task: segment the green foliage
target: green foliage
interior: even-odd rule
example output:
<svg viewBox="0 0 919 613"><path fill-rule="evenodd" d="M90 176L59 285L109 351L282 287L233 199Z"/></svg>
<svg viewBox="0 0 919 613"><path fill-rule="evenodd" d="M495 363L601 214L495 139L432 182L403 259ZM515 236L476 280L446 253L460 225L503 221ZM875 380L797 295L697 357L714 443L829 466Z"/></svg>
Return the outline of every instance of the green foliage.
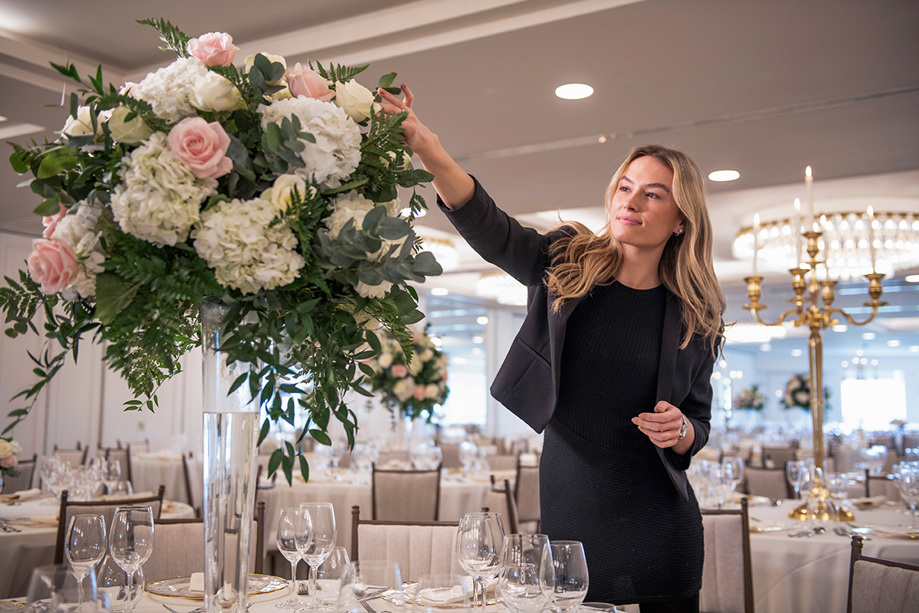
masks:
<svg viewBox="0 0 919 613"><path fill-rule="evenodd" d="M317 62L317 66L315 69L321 76L334 83L344 83L350 81L358 74L366 70L369 66L351 67L342 65L330 64L327 70L321 64Z"/></svg>
<svg viewBox="0 0 919 613"><path fill-rule="evenodd" d="M165 44L158 49L165 51L174 51L178 57L188 57L187 44L190 39L186 34L167 20L160 18L147 18L149 19L139 20L136 23L153 26L160 34L161 39Z"/></svg>

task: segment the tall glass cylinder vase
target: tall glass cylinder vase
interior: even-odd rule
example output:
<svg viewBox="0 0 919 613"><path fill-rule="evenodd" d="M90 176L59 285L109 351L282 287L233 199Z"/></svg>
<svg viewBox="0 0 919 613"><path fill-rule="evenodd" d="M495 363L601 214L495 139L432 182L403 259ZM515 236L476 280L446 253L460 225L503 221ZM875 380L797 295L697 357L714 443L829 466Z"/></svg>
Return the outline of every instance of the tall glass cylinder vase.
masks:
<svg viewBox="0 0 919 613"><path fill-rule="evenodd" d="M208 301L201 305L202 342L204 354L203 369L203 461L205 556L205 604L207 613L230 612L245 613L247 605L247 584L249 568L250 536L254 514L257 446L259 419L259 402L250 402L249 385L242 385L230 395L229 390L238 376L246 371L249 365L236 363L228 366L226 356L220 349L223 333L220 325L227 307L221 303Z"/></svg>

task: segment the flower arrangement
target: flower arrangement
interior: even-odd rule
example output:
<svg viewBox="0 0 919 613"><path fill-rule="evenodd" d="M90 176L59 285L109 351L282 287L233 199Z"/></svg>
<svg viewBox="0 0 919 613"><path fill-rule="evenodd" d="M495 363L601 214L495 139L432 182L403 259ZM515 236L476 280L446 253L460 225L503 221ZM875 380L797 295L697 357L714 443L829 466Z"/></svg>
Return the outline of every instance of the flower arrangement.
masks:
<svg viewBox="0 0 919 613"><path fill-rule="evenodd" d="M18 456L21 452L21 445L15 440L0 437L0 473L5 474L9 472L13 472L18 463Z"/></svg>
<svg viewBox="0 0 919 613"><path fill-rule="evenodd" d="M734 404L738 410L750 409L759 411L764 408L765 399L764 395L760 392L757 385L751 385L753 386L741 389L738 394L734 399Z"/></svg>
<svg viewBox="0 0 919 613"><path fill-rule="evenodd" d="M811 400L811 383L809 374L796 374L791 377L787 383L781 403L785 409L802 408L806 410L810 410ZM829 397L828 390L824 389L824 399Z"/></svg>
<svg viewBox="0 0 919 613"><path fill-rule="evenodd" d="M397 408L400 415L413 419L424 415L429 423L435 415L434 407L443 404L449 392L447 385L447 355L441 352L426 333L414 333L412 337L412 352L407 355L401 344L389 335L381 339L381 350L377 356L367 359L366 363L374 373L368 376L368 382L371 389L381 393L385 405L394 413Z"/></svg>
<svg viewBox="0 0 919 613"><path fill-rule="evenodd" d="M361 386L361 373L374 374L362 361L383 349L375 331L386 329L410 355L413 343L407 326L422 319L414 289L407 284L442 272L431 253L421 251L412 220L426 204L415 188L433 176L410 165L411 152L401 140L401 124L407 114L378 114L377 96L354 79L367 67L288 65L283 57L262 53L246 58L244 68L233 65L237 49L228 33L208 33L193 39L164 19L149 19L138 22L155 27L175 60L136 83L104 86L101 67L84 82L73 65L54 67L81 87L70 96L70 115L58 139L26 148L15 145L10 160L16 172L32 174L30 189L44 200L36 208L44 223L43 237L34 241L27 268L0 290L0 308L5 312L11 337L31 331L46 336L45 348L33 356L39 381L18 395L27 405L11 411L6 433L27 415L39 393L88 334L94 343L106 342L105 362L123 375L134 395L127 409L155 408L157 387L181 370L179 358L200 343L199 305L215 297L230 307L221 322L223 351L230 361L251 365L233 386L247 385L270 419L293 422L296 411L308 412L306 432L325 445L330 418L341 421L353 446L356 418L342 400L349 388L369 396ZM269 466L272 472L280 465L289 480L298 453L291 446L277 451ZM382 76L377 86L391 89L395 73ZM405 210L399 198L399 188L412 191ZM262 428L262 440L270 429L267 419ZM309 467L299 457L304 478Z"/></svg>

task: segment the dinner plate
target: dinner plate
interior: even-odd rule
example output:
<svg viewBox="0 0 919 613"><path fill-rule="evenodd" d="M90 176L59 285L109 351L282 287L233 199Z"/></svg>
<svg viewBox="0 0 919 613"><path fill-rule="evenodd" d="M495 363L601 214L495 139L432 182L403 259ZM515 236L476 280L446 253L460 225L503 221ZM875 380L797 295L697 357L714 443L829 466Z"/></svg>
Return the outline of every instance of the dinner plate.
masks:
<svg viewBox="0 0 919 613"><path fill-rule="evenodd" d="M859 534L890 538L906 539L915 540L919 540L919 529L915 528L910 528L898 526L860 526L851 528L852 532Z"/></svg>
<svg viewBox="0 0 919 613"><path fill-rule="evenodd" d="M751 522L749 528L751 533L764 533L789 531L795 529L795 527L786 523L772 522Z"/></svg>
<svg viewBox="0 0 919 613"><path fill-rule="evenodd" d="M190 592L190 576L186 576L147 583L144 591L156 596L197 600L204 600L203 594ZM248 578L248 595L253 596L271 593L288 587L290 581L276 576L256 574L250 574Z"/></svg>
<svg viewBox="0 0 919 613"><path fill-rule="evenodd" d="M405 603L409 604L414 600L417 583L404 584L403 590ZM461 602L453 603L438 603L432 601L425 604L437 609L462 609L466 606ZM489 593L487 590L486 595L486 606L499 604L497 596L494 592ZM396 594L395 590L388 590L380 596L382 599L395 604L394 598ZM470 592L469 596L470 604L472 600L472 595Z"/></svg>

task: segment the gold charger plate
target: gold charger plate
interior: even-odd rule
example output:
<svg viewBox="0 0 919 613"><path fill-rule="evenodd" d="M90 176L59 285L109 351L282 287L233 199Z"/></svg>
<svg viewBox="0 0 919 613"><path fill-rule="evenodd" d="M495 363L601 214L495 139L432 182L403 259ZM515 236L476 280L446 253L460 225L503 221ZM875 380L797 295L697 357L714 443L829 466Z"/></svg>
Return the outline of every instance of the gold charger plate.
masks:
<svg viewBox="0 0 919 613"><path fill-rule="evenodd" d="M34 610L28 604L14 601L0 601L0 613L30 613Z"/></svg>
<svg viewBox="0 0 919 613"><path fill-rule="evenodd" d="M193 594L189 591L190 583L190 576L185 576L148 583L145 587L145 591L156 596L171 598L180 598L192 600L204 600L203 594ZM250 574L248 578L248 595L253 596L266 594L281 590L289 586L289 581L276 576L257 574Z"/></svg>

